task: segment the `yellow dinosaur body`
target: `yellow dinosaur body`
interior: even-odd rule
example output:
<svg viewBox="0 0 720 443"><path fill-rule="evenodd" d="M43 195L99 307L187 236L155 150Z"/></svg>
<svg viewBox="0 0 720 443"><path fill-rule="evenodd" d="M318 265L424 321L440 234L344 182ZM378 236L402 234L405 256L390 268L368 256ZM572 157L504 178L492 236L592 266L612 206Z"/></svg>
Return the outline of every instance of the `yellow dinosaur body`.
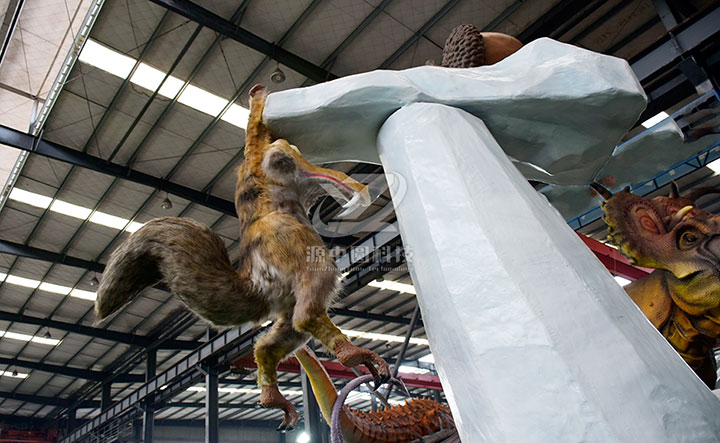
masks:
<svg viewBox="0 0 720 443"><path fill-rule="evenodd" d="M717 377L712 349L720 334L720 217L695 208L695 200L704 194L719 191L712 189L702 189L682 197L674 186L671 196L646 199L632 194L627 190L613 194L596 184L594 186L605 198L603 218L608 227L609 239L633 264L657 269L648 276L624 287L642 311L690 366L710 388L714 388Z"/></svg>

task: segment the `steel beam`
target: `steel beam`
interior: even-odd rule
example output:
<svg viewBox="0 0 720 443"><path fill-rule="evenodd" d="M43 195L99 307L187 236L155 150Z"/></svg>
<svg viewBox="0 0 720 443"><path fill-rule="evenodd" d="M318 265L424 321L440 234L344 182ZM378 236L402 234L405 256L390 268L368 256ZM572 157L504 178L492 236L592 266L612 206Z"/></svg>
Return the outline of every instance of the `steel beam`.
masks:
<svg viewBox="0 0 720 443"><path fill-rule="evenodd" d="M0 391L0 398L21 401L41 405L54 406L69 407L76 402L75 400L67 398L52 397L19 393L5 392ZM93 400L87 400L79 404L79 408L96 408L101 406L100 402Z"/></svg>
<svg viewBox="0 0 720 443"><path fill-rule="evenodd" d="M134 170L128 167L108 162L102 159L16 130L0 124L0 144L31 152L60 161L115 177L121 178L153 188L160 189L174 195L217 211L228 216L237 217L233 202L181 185Z"/></svg>
<svg viewBox="0 0 720 443"><path fill-rule="evenodd" d="M0 320L5 321L36 325L65 331L101 339L127 344L133 346L148 347L154 344L156 338L148 336L144 336L87 326L26 315L0 311ZM190 340L166 340L161 343L159 349L180 350L191 350L196 348L201 345L201 342Z"/></svg>
<svg viewBox="0 0 720 443"><path fill-rule="evenodd" d="M587 0L562 0L539 18L517 36L520 41L526 44L538 38L551 35L554 31L560 28L573 17L587 6Z"/></svg>
<svg viewBox="0 0 720 443"><path fill-rule="evenodd" d="M70 377L90 380L101 381L110 375L107 372L76 368L71 367L18 359L14 358L10 358L0 357L0 365L12 366L25 368L62 375ZM143 375L129 374L121 374L112 381L120 383L140 383L144 381Z"/></svg>
<svg viewBox="0 0 720 443"><path fill-rule="evenodd" d="M104 424L126 413L140 404L150 395L155 395L156 399L162 395L171 396L198 380L198 372L196 368L210 359L217 359L218 364L225 364L242 352L251 348L257 329L232 329L223 332L191 353L164 372L144 384L103 412L64 438L60 443L68 443L76 441L81 437L100 427Z"/></svg>
<svg viewBox="0 0 720 443"><path fill-rule="evenodd" d="M337 78L334 74L292 53L273 43L269 42L198 5L186 0L150 0L153 2L202 25L255 50L266 55L299 73L318 82L322 82Z"/></svg>
<svg viewBox="0 0 720 443"><path fill-rule="evenodd" d="M720 33L720 27L716 24L720 23L720 4L705 14L693 20L689 20L675 28L672 34L668 33L640 55L631 61L631 67L640 82L647 80L657 73L670 65L677 59Z"/></svg>
<svg viewBox="0 0 720 443"><path fill-rule="evenodd" d="M105 266L97 262L77 258L58 253L53 252L4 240L0 240L0 253L8 254L60 264L84 269L98 273L103 273Z"/></svg>

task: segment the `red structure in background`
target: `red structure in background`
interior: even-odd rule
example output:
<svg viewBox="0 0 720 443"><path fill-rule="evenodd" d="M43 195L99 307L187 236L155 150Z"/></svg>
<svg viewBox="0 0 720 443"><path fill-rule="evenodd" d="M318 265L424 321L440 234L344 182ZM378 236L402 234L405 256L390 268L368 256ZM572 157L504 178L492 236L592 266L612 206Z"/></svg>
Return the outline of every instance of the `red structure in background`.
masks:
<svg viewBox="0 0 720 443"><path fill-rule="evenodd" d="M654 270L631 265L625 257L620 254L617 250L598 241L584 235L578 234L581 239L592 251L600 260L607 269L614 275L620 276L630 280L636 280L647 276Z"/></svg>
<svg viewBox="0 0 720 443"><path fill-rule="evenodd" d="M58 432L55 430L37 431L29 430L18 430L0 429L0 443L53 443L57 442Z"/></svg>
<svg viewBox="0 0 720 443"><path fill-rule="evenodd" d="M438 377L433 375L400 373L399 378L408 386L436 390L442 390L442 386ZM330 377L350 380L357 377L353 371L337 362L323 360L321 362ZM278 372L300 373L300 365L298 361L295 357L291 357L280 363L278 368ZM230 368L234 367L257 368L253 356L249 354L233 362ZM363 367L357 367L364 374L369 374L369 371Z"/></svg>

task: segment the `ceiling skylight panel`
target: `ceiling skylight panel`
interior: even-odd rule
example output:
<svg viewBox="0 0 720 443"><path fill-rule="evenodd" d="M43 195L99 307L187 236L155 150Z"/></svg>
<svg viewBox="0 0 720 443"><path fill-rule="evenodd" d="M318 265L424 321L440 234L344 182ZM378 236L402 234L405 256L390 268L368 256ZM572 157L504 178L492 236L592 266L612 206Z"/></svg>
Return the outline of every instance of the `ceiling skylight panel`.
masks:
<svg viewBox="0 0 720 443"><path fill-rule="evenodd" d="M69 295L73 297L94 301L97 299L97 295L95 292L82 290L78 289L73 289L70 293Z"/></svg>
<svg viewBox="0 0 720 443"><path fill-rule="evenodd" d="M103 70L116 76L123 78L127 78L136 62L133 58L120 53L98 43L88 38L79 57L80 61Z"/></svg>
<svg viewBox="0 0 720 443"><path fill-rule="evenodd" d="M133 75L130 80L133 83L149 90L154 91L161 85L162 81L166 74L159 70L144 63L141 63ZM180 90L184 83L180 80L172 76L169 76L158 93L161 95L168 98L173 98Z"/></svg>
<svg viewBox="0 0 720 443"><path fill-rule="evenodd" d="M27 204L45 209L49 207L52 201L52 198L31 192L20 189L16 187L12 189L12 190L9 196L10 199Z"/></svg>
<svg viewBox="0 0 720 443"><path fill-rule="evenodd" d="M63 295L69 295L73 288L70 287L58 285L45 282L41 282L38 288L39 290L60 294Z"/></svg>
<svg viewBox="0 0 720 443"><path fill-rule="evenodd" d="M649 119L641 123L642 127L649 128L669 117L669 116L665 111L661 111L661 112L657 114Z"/></svg>
<svg viewBox="0 0 720 443"><path fill-rule="evenodd" d="M5 282L8 283L20 286L31 288L33 289L38 288L41 282L37 280L30 279L17 276L13 275L9 275L5 278Z"/></svg>
<svg viewBox="0 0 720 443"><path fill-rule="evenodd" d="M121 230L128 224L129 220L98 211L97 211L91 215L89 221L109 227Z"/></svg>
<svg viewBox="0 0 720 443"><path fill-rule="evenodd" d="M0 337L21 341L30 342L55 346L59 344L62 340L40 337L31 335L0 330Z"/></svg>
<svg viewBox="0 0 720 443"><path fill-rule="evenodd" d="M401 336L386 334L366 332L362 331L350 330L341 329L341 332L349 337L354 337L358 338L382 341L403 343L405 341L405 337ZM411 337L409 342L413 344L420 345L430 345L427 339Z"/></svg>
<svg viewBox="0 0 720 443"><path fill-rule="evenodd" d="M228 104L228 100L222 98L192 85L188 85L178 99L179 102L205 113L216 117L223 109Z"/></svg>
<svg viewBox="0 0 720 443"><path fill-rule="evenodd" d="M417 294L413 285L407 284L391 281L384 280L382 281L373 281L367 284L368 286L383 289L412 294Z"/></svg>
<svg viewBox="0 0 720 443"><path fill-rule="evenodd" d="M50 205L52 198L44 196L17 188L13 188L10 197L11 199L33 205L38 207L49 208L50 211L85 220L90 217L88 221L120 230L124 229L131 233L137 231L143 224L119 217L98 211L92 214L92 209L73 204L60 200L56 200Z"/></svg>
<svg viewBox="0 0 720 443"><path fill-rule="evenodd" d="M6 376L15 378L19 378L23 379L28 377L29 373L22 373L15 371L0 371L0 376Z"/></svg>
<svg viewBox="0 0 720 443"><path fill-rule="evenodd" d="M92 40L88 40L79 58L83 62L91 65L122 78L127 78L137 60L115 51ZM197 110L215 117L226 107L229 101L194 85L188 85L178 98L179 102ZM157 90L166 74L163 72L144 63L140 63L130 79L132 83L152 91ZM244 129L247 124L249 111L241 106L233 104L223 116L222 120ZM158 92L162 96L169 98L174 98L184 85L183 81L173 76L169 76Z"/></svg>
<svg viewBox="0 0 720 443"><path fill-rule="evenodd" d="M242 128L246 128L249 117L249 110L233 103L226 112L220 119L229 123Z"/></svg>
<svg viewBox="0 0 720 443"><path fill-rule="evenodd" d="M89 216L92 211L91 209L59 200L55 200L50 207L51 211L66 215L71 217L78 218L84 220Z"/></svg>

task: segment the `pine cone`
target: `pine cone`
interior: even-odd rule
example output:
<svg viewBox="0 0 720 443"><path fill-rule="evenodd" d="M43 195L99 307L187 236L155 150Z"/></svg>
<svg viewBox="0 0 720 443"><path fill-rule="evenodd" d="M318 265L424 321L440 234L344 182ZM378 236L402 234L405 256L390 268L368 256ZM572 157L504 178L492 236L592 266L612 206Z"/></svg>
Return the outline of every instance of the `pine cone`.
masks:
<svg viewBox="0 0 720 443"><path fill-rule="evenodd" d="M470 24L464 24L456 27L452 30L447 40L443 51L442 66L456 68L467 68L481 66L485 63L485 46L481 32L474 26Z"/></svg>

